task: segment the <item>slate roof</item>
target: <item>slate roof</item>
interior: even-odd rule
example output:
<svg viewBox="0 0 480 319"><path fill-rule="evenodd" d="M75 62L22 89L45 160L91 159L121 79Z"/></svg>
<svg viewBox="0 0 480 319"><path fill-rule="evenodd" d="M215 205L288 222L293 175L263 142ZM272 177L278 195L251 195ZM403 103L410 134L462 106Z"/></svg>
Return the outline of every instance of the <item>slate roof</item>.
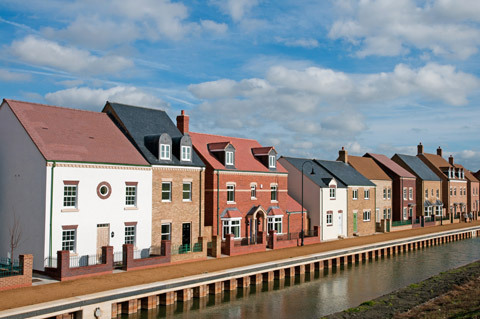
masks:
<svg viewBox="0 0 480 319"><path fill-rule="evenodd" d="M335 161L319 160L315 159L315 162L320 165L333 175L334 175L337 180L348 186L377 186L350 165L340 161Z"/></svg>
<svg viewBox="0 0 480 319"><path fill-rule="evenodd" d="M394 154L405 163L420 179L428 181L442 181L421 159L416 156L407 155L403 154Z"/></svg>
<svg viewBox="0 0 480 319"><path fill-rule="evenodd" d="M371 180L384 180L391 181L391 179L377 163L371 158L355 156L348 155L348 163L356 169L360 173L367 178Z"/></svg>
<svg viewBox="0 0 480 319"><path fill-rule="evenodd" d="M204 163L192 147L192 162L180 161L178 154L174 150L175 146L172 144L172 160L160 160L156 155L152 153L146 145L145 137L155 135L166 133L171 137L173 143L183 136L166 112L161 110L134 106L111 102L107 102L102 112L109 113L109 106L121 123L116 123L120 127L149 163L155 165L193 166L200 167L205 167ZM117 119L111 117L115 123Z"/></svg>
<svg viewBox="0 0 480 319"><path fill-rule="evenodd" d="M264 165L260 160L253 155L252 149L262 147L258 141L251 139L232 137L200 133L189 132L193 144L196 150L202 157L202 159L214 169L260 172L272 172L269 168ZM209 145L227 145L226 142L231 143L235 149L235 169L226 168L224 164L217 159L209 150ZM286 173L285 168L277 161L275 173L276 172Z"/></svg>
<svg viewBox="0 0 480 319"><path fill-rule="evenodd" d="M367 153L363 156L365 157L369 157L373 158L376 162L380 164L394 174L400 177L409 178L415 178L415 176L402 167L386 156L382 154Z"/></svg>
<svg viewBox="0 0 480 319"><path fill-rule="evenodd" d="M120 164L143 165L148 165L148 163L109 118L106 114L102 113L33 103L5 99L3 102L9 106L43 156L47 160Z"/></svg>
<svg viewBox="0 0 480 319"><path fill-rule="evenodd" d="M301 172L302 166L305 161L310 161L314 167L315 175L310 175L311 169L309 164L304 165L304 171L305 177L311 180L317 185L322 188L329 188L329 182L334 177L337 181L337 188L346 188L346 185L340 180L327 170L316 162L309 159L303 158L286 157L282 156L283 160L284 159ZM297 205L300 212L301 210L301 205Z"/></svg>

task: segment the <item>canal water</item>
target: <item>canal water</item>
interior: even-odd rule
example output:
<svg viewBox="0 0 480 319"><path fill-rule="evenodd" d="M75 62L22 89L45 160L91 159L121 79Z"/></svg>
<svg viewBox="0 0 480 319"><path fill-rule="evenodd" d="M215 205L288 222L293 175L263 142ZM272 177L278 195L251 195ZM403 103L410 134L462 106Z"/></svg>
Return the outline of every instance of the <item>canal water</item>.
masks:
<svg viewBox="0 0 480 319"><path fill-rule="evenodd" d="M277 280L269 284L265 283L257 287L253 286L247 289L208 296L202 300L196 299L186 302L178 302L174 305L168 306L161 306L156 309L148 311L144 310L135 315L125 316L121 318L140 318L144 319L159 318L204 318L208 319L223 318L273 318L277 319L286 318L316 318L349 308L357 306L361 303L378 297L413 283L418 282L444 271L461 266L480 259L480 238L473 238L441 245L425 248L396 255L370 260L328 271L316 271L314 275L298 275L293 279Z"/></svg>

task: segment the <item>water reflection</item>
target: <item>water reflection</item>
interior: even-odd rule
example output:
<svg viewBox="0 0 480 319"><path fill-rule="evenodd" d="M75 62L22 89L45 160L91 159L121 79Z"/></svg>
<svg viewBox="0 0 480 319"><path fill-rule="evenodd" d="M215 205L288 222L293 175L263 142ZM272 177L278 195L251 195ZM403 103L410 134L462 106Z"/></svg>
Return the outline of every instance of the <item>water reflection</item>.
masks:
<svg viewBox="0 0 480 319"><path fill-rule="evenodd" d="M261 285L238 289L185 302L179 302L170 306L161 306L154 310L140 312L135 315L122 316L129 319L136 318L142 319L151 318L206 318L210 319L223 318L317 318L324 315L356 306L363 302L377 297L413 283L426 279L440 272L466 264L476 260L480 259L480 238L476 238L407 252L400 255L383 257L379 259L364 261L355 265L342 266L338 269L318 271L279 280Z"/></svg>

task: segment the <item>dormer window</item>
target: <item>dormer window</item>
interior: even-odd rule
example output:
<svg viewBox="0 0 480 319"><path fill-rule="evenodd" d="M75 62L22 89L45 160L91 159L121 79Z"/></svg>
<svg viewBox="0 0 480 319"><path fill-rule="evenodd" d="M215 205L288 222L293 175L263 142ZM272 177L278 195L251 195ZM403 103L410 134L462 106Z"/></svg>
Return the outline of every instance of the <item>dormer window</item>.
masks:
<svg viewBox="0 0 480 319"><path fill-rule="evenodd" d="M269 155L269 168L276 168L276 156L272 155Z"/></svg>
<svg viewBox="0 0 480 319"><path fill-rule="evenodd" d="M225 165L229 165L233 166L234 164L234 153L232 151L228 151L226 152L225 161Z"/></svg>
<svg viewBox="0 0 480 319"><path fill-rule="evenodd" d="M191 154L192 154L191 150L191 146L182 146L181 149L181 160L184 161L191 161Z"/></svg>
<svg viewBox="0 0 480 319"><path fill-rule="evenodd" d="M171 145L167 144L160 144L160 159L165 160L170 160L171 158Z"/></svg>

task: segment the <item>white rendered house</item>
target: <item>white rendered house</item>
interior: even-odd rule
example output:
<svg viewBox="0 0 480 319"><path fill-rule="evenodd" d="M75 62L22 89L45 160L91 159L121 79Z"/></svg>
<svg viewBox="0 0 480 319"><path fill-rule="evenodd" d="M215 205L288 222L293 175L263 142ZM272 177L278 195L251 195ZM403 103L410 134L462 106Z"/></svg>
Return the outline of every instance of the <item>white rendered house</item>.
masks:
<svg viewBox="0 0 480 319"><path fill-rule="evenodd" d="M319 226L321 239L323 241L336 239L347 236L347 187L314 161L308 159L287 157L282 157L278 160L288 171L288 194L301 204L302 198L302 165L303 167L303 205L308 212L311 226ZM312 167L315 174L312 175Z"/></svg>
<svg viewBox="0 0 480 319"><path fill-rule="evenodd" d="M34 269L44 270L45 260L50 256L55 257L58 250L69 250L73 256L95 255L101 251L101 246L112 245L115 251L121 251L123 243L133 243L137 249L149 248L151 244L152 175L150 166L105 114L10 100L3 100L0 110L0 226L0 256L7 256L9 252L8 231L16 217L22 230L21 242L14 255L29 253L34 254Z"/></svg>

